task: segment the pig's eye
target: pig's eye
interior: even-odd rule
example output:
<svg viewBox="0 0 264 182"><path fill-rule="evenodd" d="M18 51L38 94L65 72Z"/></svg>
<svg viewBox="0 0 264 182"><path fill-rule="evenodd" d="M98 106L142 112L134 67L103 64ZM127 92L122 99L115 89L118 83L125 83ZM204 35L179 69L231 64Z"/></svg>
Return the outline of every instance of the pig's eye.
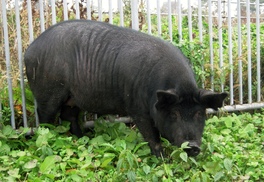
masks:
<svg viewBox="0 0 264 182"><path fill-rule="evenodd" d="M178 111L177 111L173 113L173 118L177 120L180 120L181 118L180 112Z"/></svg>
<svg viewBox="0 0 264 182"><path fill-rule="evenodd" d="M194 117L198 119L202 118L203 116L204 118L204 112L200 111L198 111L196 112Z"/></svg>

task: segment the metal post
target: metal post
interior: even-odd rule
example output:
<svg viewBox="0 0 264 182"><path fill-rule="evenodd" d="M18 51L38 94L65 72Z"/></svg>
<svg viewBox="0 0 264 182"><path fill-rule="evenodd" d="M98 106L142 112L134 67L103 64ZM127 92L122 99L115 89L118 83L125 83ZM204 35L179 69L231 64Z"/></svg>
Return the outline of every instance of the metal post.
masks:
<svg viewBox="0 0 264 182"><path fill-rule="evenodd" d="M9 45L8 32L7 18L6 9L6 4L5 0L2 0L2 14L3 24L5 48L6 65L7 73L8 91L9 98L9 102L11 113L11 124L14 129L15 129L15 114L13 102L12 82L11 75L10 76L11 71L10 51Z"/></svg>
<svg viewBox="0 0 264 182"><path fill-rule="evenodd" d="M257 51L257 102L260 102L261 100L261 72L260 55L260 15L259 0L256 0L256 35Z"/></svg>
<svg viewBox="0 0 264 182"><path fill-rule="evenodd" d="M229 61L230 70L229 79L229 83L230 81L229 87L230 87L229 91L230 105L234 105L234 88L233 83L234 85L233 76L233 59L232 52L233 48L232 37L232 26L231 7L232 6L231 1L228 1L228 45Z"/></svg>
<svg viewBox="0 0 264 182"><path fill-rule="evenodd" d="M124 21L123 8L123 4L122 0L119 0L118 3L118 7L120 15L120 26L124 26Z"/></svg>
<svg viewBox="0 0 264 182"><path fill-rule="evenodd" d="M248 66L247 64L248 68L248 103L252 103L252 81L251 76L252 78L251 68L252 70L251 61L251 35L250 18L250 0L247 0L246 3L247 23L246 27L247 25L247 58Z"/></svg>
<svg viewBox="0 0 264 182"><path fill-rule="evenodd" d="M76 19L80 19L80 11L79 4L79 0L75 0L75 4L76 14Z"/></svg>
<svg viewBox="0 0 264 182"><path fill-rule="evenodd" d="M238 27L237 25L238 31L238 69L239 85L239 104L243 104L243 80L242 63L241 56L242 56L241 39L242 39L241 36L241 13L240 0L237 0L237 15Z"/></svg>
<svg viewBox="0 0 264 182"><path fill-rule="evenodd" d="M168 0L168 25L169 33L170 41L172 42L173 39L172 34L172 17L171 4L171 0Z"/></svg>
<svg viewBox="0 0 264 182"><path fill-rule="evenodd" d="M148 34L152 34L151 27L151 21L150 6L150 0L147 0L147 18L148 30Z"/></svg>
<svg viewBox="0 0 264 182"><path fill-rule="evenodd" d="M67 0L63 0L63 10L64 20L68 20L68 9Z"/></svg>
<svg viewBox="0 0 264 182"><path fill-rule="evenodd" d="M139 30L138 21L138 0L131 0L131 11L132 25L132 29Z"/></svg>
<svg viewBox="0 0 264 182"><path fill-rule="evenodd" d="M21 34L20 19L19 6L18 1L15 1L15 5L16 23L17 36L18 54L18 60L20 76L20 81L21 93L22 103L23 121L24 127L28 127L27 123L26 106L25 92L24 79L24 75L22 54L22 41Z"/></svg>
<svg viewBox="0 0 264 182"><path fill-rule="evenodd" d="M160 6L160 0L157 0L157 23L158 31L158 35L161 36L161 21Z"/></svg>
<svg viewBox="0 0 264 182"><path fill-rule="evenodd" d="M90 20L92 19L91 14L91 5L90 0L88 0L86 1L87 13L87 19Z"/></svg>
<svg viewBox="0 0 264 182"><path fill-rule="evenodd" d="M45 31L45 27L44 14L44 9L43 0L39 0L39 4L40 16L40 24L41 32L44 32Z"/></svg>
<svg viewBox="0 0 264 182"><path fill-rule="evenodd" d="M209 9L208 14L209 12L208 20L209 18L209 36L210 52L210 59L211 71L211 75L210 79L211 83L211 89L214 90L214 74L213 76L214 68L214 62L213 47L213 39L212 34L213 36L212 32L213 34L212 27L212 5L211 0L208 0L208 5Z"/></svg>
<svg viewBox="0 0 264 182"><path fill-rule="evenodd" d="M109 0L109 23L112 24L113 24L113 11L112 4L112 0Z"/></svg>
<svg viewBox="0 0 264 182"><path fill-rule="evenodd" d="M192 0L188 0L188 26L189 40L191 43L193 41L192 30L192 11L191 2L190 1Z"/></svg>
<svg viewBox="0 0 264 182"><path fill-rule="evenodd" d="M52 14L52 23L53 25L56 24L56 11L55 7L56 9L55 4L55 0L51 0L51 4ZM48 2L47 1L47 3L48 3Z"/></svg>
<svg viewBox="0 0 264 182"><path fill-rule="evenodd" d="M223 78L221 77L225 77L225 76L222 71L223 63L223 48L222 43L223 45L222 40L222 13L221 2L222 1L218 0L218 30L219 46L219 68L221 72L220 76L221 86L221 90L223 93L224 89Z"/></svg>
<svg viewBox="0 0 264 182"><path fill-rule="evenodd" d="M98 0L98 20L101 21L102 21L102 0Z"/></svg>

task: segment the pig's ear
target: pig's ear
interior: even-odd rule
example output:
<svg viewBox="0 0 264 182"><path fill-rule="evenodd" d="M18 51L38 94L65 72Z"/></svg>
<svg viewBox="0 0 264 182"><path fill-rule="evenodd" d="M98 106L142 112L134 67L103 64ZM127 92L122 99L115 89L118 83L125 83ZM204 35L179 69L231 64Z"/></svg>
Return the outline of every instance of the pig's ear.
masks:
<svg viewBox="0 0 264 182"><path fill-rule="evenodd" d="M205 108L211 108L215 110L216 110L221 107L223 106L223 102L225 98L226 98L228 94L226 93L217 93L209 90L205 90L201 89L199 92L199 95L200 99L199 97L200 103L201 103L207 107Z"/></svg>
<svg viewBox="0 0 264 182"><path fill-rule="evenodd" d="M155 93L157 93L157 98L158 100L155 105L157 109L162 109L168 107L173 104L179 102L179 96L177 94L172 91L168 90L159 90Z"/></svg>

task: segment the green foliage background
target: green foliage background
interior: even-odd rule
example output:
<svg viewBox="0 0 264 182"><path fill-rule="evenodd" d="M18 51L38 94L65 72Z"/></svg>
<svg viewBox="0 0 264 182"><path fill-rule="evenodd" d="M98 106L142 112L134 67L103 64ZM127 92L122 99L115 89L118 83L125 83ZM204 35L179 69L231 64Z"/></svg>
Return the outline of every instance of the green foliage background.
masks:
<svg viewBox="0 0 264 182"><path fill-rule="evenodd" d="M129 128L123 123L118 123L106 122L102 119L98 119L93 132L88 132L86 136L78 139L68 133L69 127L69 123L65 122L60 126L47 125L40 127L35 131L35 135L27 139L24 134L30 129L20 128L17 132L9 126L1 125L0 136L0 181L7 181L116 181L189 181L193 182L220 181L264 181L264 160L263 156L264 148L264 136L263 132L264 126L264 110L261 113L236 115L236 114L219 117L215 116L207 121L203 137L202 151L200 155L195 158L189 157L183 150L188 143L184 143L181 148L177 148L170 145L168 141L164 140L163 144L165 148L166 158L157 158L150 154L150 150L148 146L137 129Z"/></svg>

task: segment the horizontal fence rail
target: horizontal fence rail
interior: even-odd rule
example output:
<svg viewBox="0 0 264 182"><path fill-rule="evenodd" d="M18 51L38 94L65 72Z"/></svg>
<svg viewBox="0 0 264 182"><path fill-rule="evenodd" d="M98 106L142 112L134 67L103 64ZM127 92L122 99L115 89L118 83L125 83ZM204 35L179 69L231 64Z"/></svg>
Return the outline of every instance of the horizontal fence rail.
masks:
<svg viewBox="0 0 264 182"><path fill-rule="evenodd" d="M225 102L225 106L222 110L231 112L241 110L258 109L264 107L262 82L264 78L264 49L263 45L264 39L264 4L259 0L253 2L249 0L210 0L206 1L196 0L100 0L88 0L84 1L76 0L51 1L43 0L36 1L26 0L1 0L0 24L2 28L0 39L1 48L0 67L0 120L10 120L13 129L22 124L26 127L38 121L34 99L28 87L27 80L24 75L23 56L24 51L33 40L50 26L64 20L73 19L87 19L106 22L120 26L129 27L167 40L179 47L190 60L196 75L198 86L216 91L229 93L229 99ZM214 111L208 109L209 113Z"/></svg>

